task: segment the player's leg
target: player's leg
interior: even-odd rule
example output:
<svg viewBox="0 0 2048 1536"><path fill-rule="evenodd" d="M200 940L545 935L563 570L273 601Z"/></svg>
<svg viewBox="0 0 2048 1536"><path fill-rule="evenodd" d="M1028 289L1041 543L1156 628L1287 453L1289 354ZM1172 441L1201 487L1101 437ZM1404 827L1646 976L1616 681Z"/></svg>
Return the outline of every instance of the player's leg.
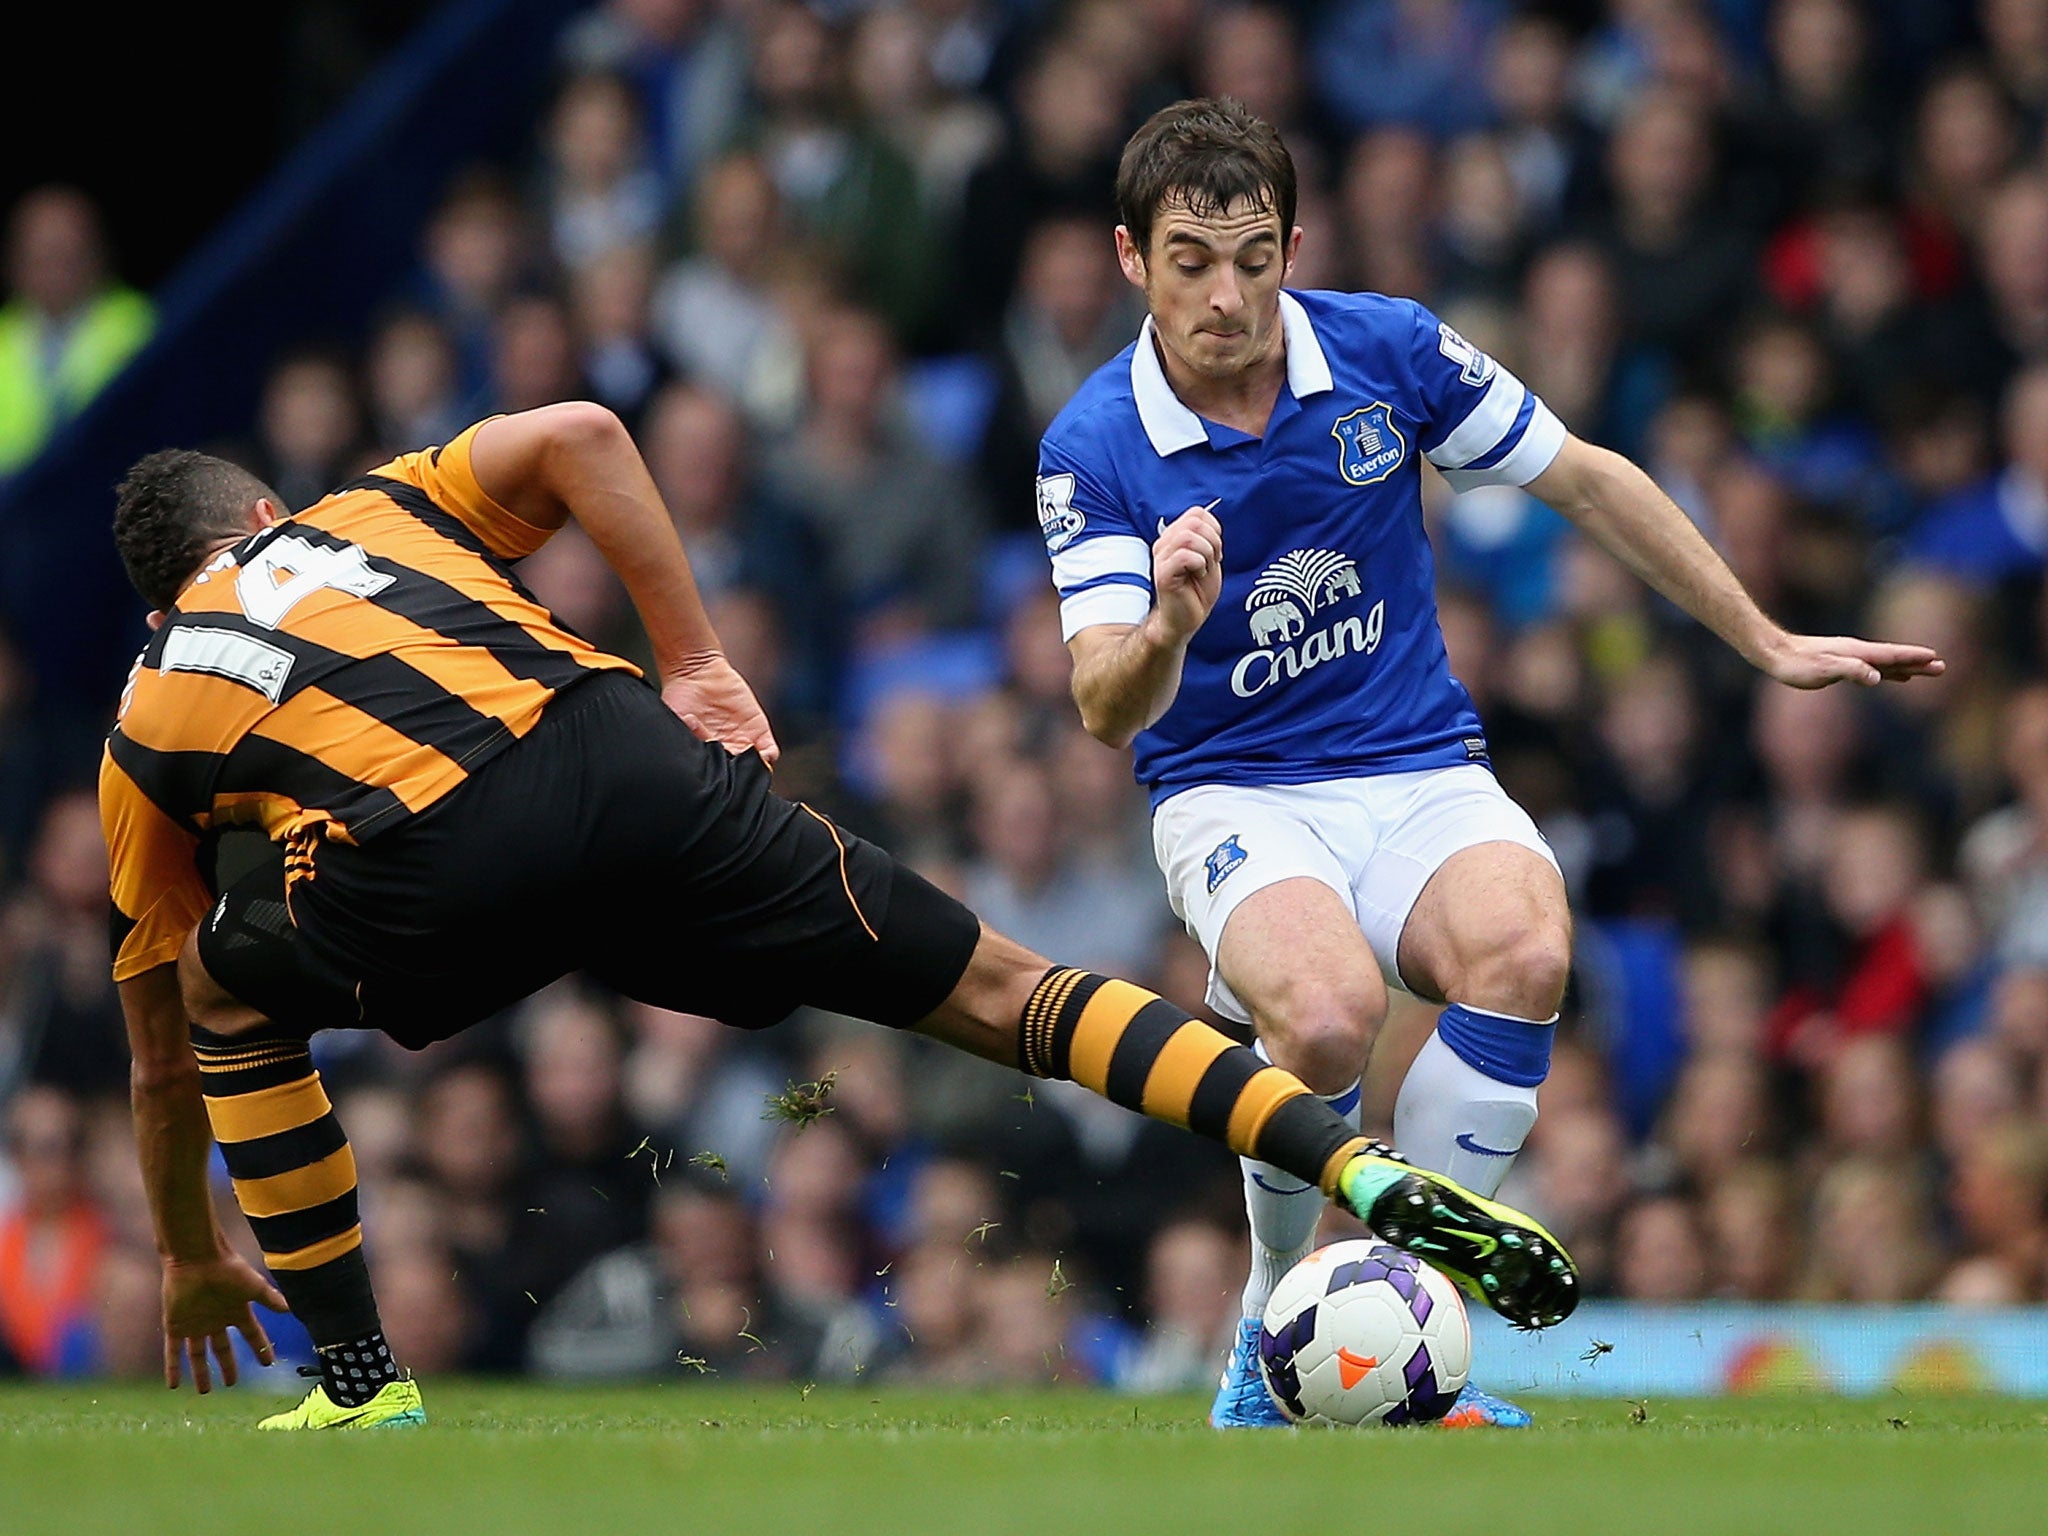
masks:
<svg viewBox="0 0 2048 1536"><path fill-rule="evenodd" d="M1346 900L1321 879L1299 875L1253 891L1231 911L1212 953L1221 991L1252 1017L1261 1056L1298 1074L1355 1128L1360 1124L1360 1071L1387 1005L1385 986ZM1311 1252L1323 1207L1318 1190L1267 1163L1246 1159L1241 1167L1252 1242L1249 1272L1242 1291L1239 1329L1211 1410L1211 1424L1219 1428L1281 1427L1286 1422L1266 1392L1256 1359L1265 1308L1280 1278Z"/></svg>
<svg viewBox="0 0 2048 1536"><path fill-rule="evenodd" d="M1561 877L1534 826L1482 769L1460 768L1382 786L1396 803L1386 815L1382 844L1360 884L1358 899L1377 952L1408 990L1447 1004L1406 1068L1395 1102L1395 1138L1415 1159L1489 1196L1499 1188L1536 1119L1536 1088L1547 1072L1551 1039L1569 965L1569 919ZM1520 1427L1531 1421L1527 1412L1468 1383L1446 1425Z"/></svg>
<svg viewBox="0 0 2048 1536"><path fill-rule="evenodd" d="M233 888L180 953L179 973L209 1121L231 1179L236 1201L248 1219L271 1275L314 1344L321 1371L321 1387L275 1427L399 1426L425 1422L417 1387L403 1376L383 1333L362 1244L353 1153L311 1058L308 1030L280 1025L230 991L215 976L266 972L264 988L292 980L290 955L274 925L284 908L259 874Z"/></svg>
<svg viewBox="0 0 2048 1536"><path fill-rule="evenodd" d="M1190 791L1166 801L1154 817L1154 846L1174 907L1212 959L1209 1001L1222 1013L1252 1026L1260 1055L1301 1077L1355 1127L1359 1122L1359 1075L1387 1004L1384 983L1350 905L1350 876L1329 843L1303 818L1298 793L1218 786ZM1263 1389L1254 1359L1260 1321L1275 1284L1310 1250L1324 1204L1318 1190L1268 1164L1246 1159L1241 1166L1252 1242L1250 1267L1242 1294L1240 1327L1210 1418L1219 1427L1278 1427L1285 1422Z"/></svg>
<svg viewBox="0 0 2048 1536"><path fill-rule="evenodd" d="M1548 1326L1568 1315L1577 1302L1577 1281L1568 1257L1542 1227L1437 1175L1418 1169L1365 1138L1305 1084L1174 1004L1126 981L1057 966L984 927L960 978L941 1006L916 1024L918 1031L1041 1077L1071 1079L1122 1105L1223 1142L1234 1151L1273 1165L1359 1216L1385 1240L1429 1259L1476 1297L1524 1326Z"/></svg>
<svg viewBox="0 0 2048 1536"><path fill-rule="evenodd" d="M1538 1087L1548 1073L1551 1043L1570 965L1570 922L1562 880L1553 861L1517 842L1491 841L1455 852L1431 875L1402 928L1398 951L1401 973L1418 993L1447 1004L1402 1082L1395 1113L1396 1139L1415 1157L1488 1195L1500 1187L1536 1120Z"/></svg>
<svg viewBox="0 0 2048 1536"><path fill-rule="evenodd" d="M1346 901L1323 880L1299 875L1252 891L1229 914L1214 953L1218 976L1254 1022L1260 1055L1300 1077L1353 1125L1358 1125L1361 1071L1388 1002L1383 981ZM1254 1241L1252 1271L1242 1298L1243 1317L1259 1318L1278 1279L1308 1252L1322 1210L1315 1191L1272 1167L1251 1161L1244 1168L1247 1206Z"/></svg>

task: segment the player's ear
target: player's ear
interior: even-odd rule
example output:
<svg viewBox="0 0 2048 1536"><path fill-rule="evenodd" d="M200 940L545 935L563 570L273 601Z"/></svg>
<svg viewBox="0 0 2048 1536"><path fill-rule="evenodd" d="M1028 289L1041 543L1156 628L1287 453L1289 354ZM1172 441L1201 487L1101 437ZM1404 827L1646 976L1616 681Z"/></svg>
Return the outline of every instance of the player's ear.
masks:
<svg viewBox="0 0 2048 1536"><path fill-rule="evenodd" d="M1291 231L1284 244L1283 263L1283 283L1293 269L1303 237L1303 229L1297 225Z"/></svg>
<svg viewBox="0 0 2048 1536"><path fill-rule="evenodd" d="M149 630L154 633L165 623L167 615L163 610L153 610L146 616L146 623Z"/></svg>
<svg viewBox="0 0 2048 1536"><path fill-rule="evenodd" d="M1143 288L1146 276L1145 254L1137 245L1127 227L1120 224L1115 228L1115 243L1120 266L1127 279L1134 285Z"/></svg>
<svg viewBox="0 0 2048 1536"><path fill-rule="evenodd" d="M284 514L277 504L267 497L259 497L254 504L253 513L254 526L258 530L266 529L280 520Z"/></svg>

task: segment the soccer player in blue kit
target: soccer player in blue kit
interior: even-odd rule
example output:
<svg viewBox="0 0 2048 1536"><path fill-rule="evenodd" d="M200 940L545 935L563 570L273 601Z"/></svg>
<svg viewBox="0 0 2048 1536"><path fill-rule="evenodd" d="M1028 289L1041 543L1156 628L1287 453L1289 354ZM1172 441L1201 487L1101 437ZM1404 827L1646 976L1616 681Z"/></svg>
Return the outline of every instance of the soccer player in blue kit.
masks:
<svg viewBox="0 0 2048 1536"><path fill-rule="evenodd" d="M1447 665L1420 505L1424 458L1456 489L1524 486L1773 679L1801 689L1938 674L1944 663L1926 646L1789 634L1761 612L1691 520L1632 462L1576 438L1519 380L1414 301L1375 295L1285 290L1297 246L1294 166L1276 131L1227 99L1165 107L1126 144L1118 179L1117 257L1150 309L1137 342L1091 376L1043 436L1037 494L1083 723L1102 742L1134 748L1171 904L1211 958L1209 1002L1342 1113L1357 1115L1361 1073L1396 987L1446 1007L1398 1088L1394 1143L1412 1160L1487 1196L1497 1190L1532 1127L1572 953L1566 889L1545 839L1492 777L1481 720ZM1315 1187L1248 1158L1243 1169L1254 1249L1240 1332L1210 1417L1221 1428L1282 1424L1259 1379L1257 1325L1276 1280L1309 1251L1322 1203ZM1520 1426L1527 1413L1469 1387L1450 1422Z"/></svg>

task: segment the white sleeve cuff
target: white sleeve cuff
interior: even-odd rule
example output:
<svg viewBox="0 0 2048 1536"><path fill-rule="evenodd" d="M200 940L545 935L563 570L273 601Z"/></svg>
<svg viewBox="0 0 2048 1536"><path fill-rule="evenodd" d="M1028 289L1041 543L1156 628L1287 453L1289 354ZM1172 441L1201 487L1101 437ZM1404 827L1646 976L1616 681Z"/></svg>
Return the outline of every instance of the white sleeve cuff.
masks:
<svg viewBox="0 0 2048 1536"><path fill-rule="evenodd" d="M1550 466L1563 446L1567 432L1561 420L1539 400L1535 404L1530 422L1517 446L1496 465L1483 470L1444 470L1444 477L1453 490L1459 492L1490 485L1521 487L1540 475Z"/></svg>
<svg viewBox="0 0 2048 1536"><path fill-rule="evenodd" d="M1425 456L1440 469L1456 470L1492 451L1513 428L1527 394L1525 386L1504 368L1499 368L1489 388L1466 418L1434 449Z"/></svg>
<svg viewBox="0 0 2048 1536"><path fill-rule="evenodd" d="M1053 583L1063 592L1106 577L1122 575L1149 582L1151 571L1151 550L1144 540L1132 535L1099 535L1066 546L1052 556Z"/></svg>
<svg viewBox="0 0 2048 1536"><path fill-rule="evenodd" d="M1083 629L1102 624L1135 625L1145 622L1151 608L1151 598L1148 589L1121 582L1110 582L1078 592L1061 600L1062 641L1069 641Z"/></svg>

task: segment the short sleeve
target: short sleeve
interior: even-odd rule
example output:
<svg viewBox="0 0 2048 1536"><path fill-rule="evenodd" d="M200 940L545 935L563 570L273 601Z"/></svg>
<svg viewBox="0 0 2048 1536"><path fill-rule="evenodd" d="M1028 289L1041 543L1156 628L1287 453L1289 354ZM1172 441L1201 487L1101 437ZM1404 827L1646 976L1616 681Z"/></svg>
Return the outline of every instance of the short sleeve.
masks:
<svg viewBox="0 0 2048 1536"><path fill-rule="evenodd" d="M1138 532L1121 497L1107 487L1103 478L1076 451L1048 440L1041 443L1036 495L1038 518L1051 561L1054 584L1060 595L1063 639L1069 640L1086 628L1099 624L1134 625L1144 621L1152 605L1151 542Z"/></svg>
<svg viewBox="0 0 2048 1536"><path fill-rule="evenodd" d="M150 799L108 751L102 760L98 795L104 835L109 854L112 915L113 978L119 982L175 960L189 934L206 913L213 901L195 861L199 839L179 825Z"/></svg>
<svg viewBox="0 0 2048 1536"><path fill-rule="evenodd" d="M485 421L471 425L445 445L401 456L373 472L419 486L440 508L460 519L502 559L517 560L536 551L552 536L553 530L529 524L502 507L482 489L474 474L471 458L473 440Z"/></svg>
<svg viewBox="0 0 2048 1536"><path fill-rule="evenodd" d="M1523 486L1542 473L1555 458L1567 435L1563 423L1513 374L1418 304L1411 363L1421 398L1425 454L1457 492L1488 485Z"/></svg>

